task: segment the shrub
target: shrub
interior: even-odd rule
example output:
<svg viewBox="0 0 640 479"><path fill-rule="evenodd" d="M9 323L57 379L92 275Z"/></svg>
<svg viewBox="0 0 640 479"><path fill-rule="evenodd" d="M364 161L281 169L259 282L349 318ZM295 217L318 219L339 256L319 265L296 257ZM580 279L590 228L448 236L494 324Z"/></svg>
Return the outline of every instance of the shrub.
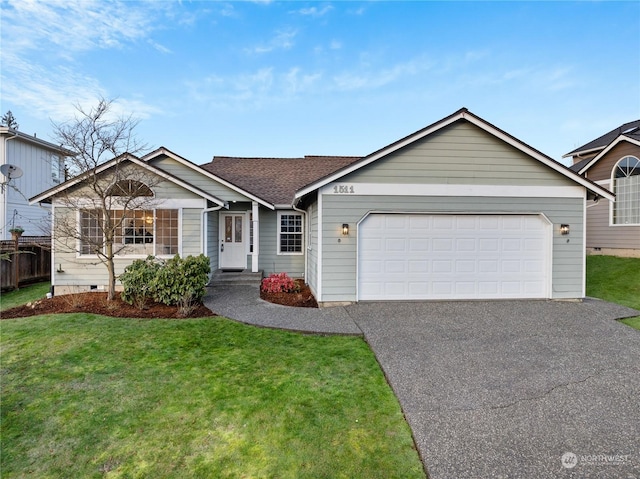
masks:
<svg viewBox="0 0 640 479"><path fill-rule="evenodd" d="M284 292L291 293L300 291L300 287L297 282L290 278L284 271L283 273L273 274L262 280L261 287L261 291L268 293L275 293Z"/></svg>
<svg viewBox="0 0 640 479"><path fill-rule="evenodd" d="M201 301L205 294L210 270L209 259L203 254L196 256L189 256L183 259L178 255L166 262L163 267L159 269L151 285L155 299L167 305L192 304Z"/></svg>
<svg viewBox="0 0 640 479"><path fill-rule="evenodd" d="M124 271L119 277L123 287L121 298L128 303L134 305L140 309L144 309L148 300L153 297L152 284L158 272L162 266L162 262L156 260L153 256L149 256L143 260L136 260L130 265L126 267Z"/></svg>

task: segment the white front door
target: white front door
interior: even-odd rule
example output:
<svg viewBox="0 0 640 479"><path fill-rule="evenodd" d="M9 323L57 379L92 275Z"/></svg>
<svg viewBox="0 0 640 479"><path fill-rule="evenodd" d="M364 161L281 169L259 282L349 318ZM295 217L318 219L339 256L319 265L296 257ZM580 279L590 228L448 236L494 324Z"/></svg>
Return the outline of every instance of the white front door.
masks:
<svg viewBox="0 0 640 479"><path fill-rule="evenodd" d="M219 241L220 254L219 265L220 269L245 269L247 265L247 234L245 226L245 213L235 212L226 212L220 214Z"/></svg>

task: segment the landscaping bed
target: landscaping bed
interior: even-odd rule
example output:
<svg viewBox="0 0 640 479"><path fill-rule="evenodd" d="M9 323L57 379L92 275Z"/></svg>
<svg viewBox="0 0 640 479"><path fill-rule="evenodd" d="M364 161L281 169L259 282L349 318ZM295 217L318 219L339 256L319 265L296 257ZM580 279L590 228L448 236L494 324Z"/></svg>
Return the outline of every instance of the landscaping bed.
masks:
<svg viewBox="0 0 640 479"><path fill-rule="evenodd" d="M118 292L115 299L107 302L107 293L93 292L55 296L50 299L41 299L27 304L2 311L0 315L2 319L26 317L44 314L65 313L76 313L80 312L98 314L115 317L130 318L180 318L184 317L193 318L214 316L214 313L202 304L197 304L189 315L181 317L177 306L169 306L161 303L149 302L144 309L140 309L123 301Z"/></svg>
<svg viewBox="0 0 640 479"><path fill-rule="evenodd" d="M279 293L268 292L261 290L260 297L264 300L269 302L286 306L312 308L318 308L318 305L308 285L301 280L295 280L300 289L299 292L277 292Z"/></svg>

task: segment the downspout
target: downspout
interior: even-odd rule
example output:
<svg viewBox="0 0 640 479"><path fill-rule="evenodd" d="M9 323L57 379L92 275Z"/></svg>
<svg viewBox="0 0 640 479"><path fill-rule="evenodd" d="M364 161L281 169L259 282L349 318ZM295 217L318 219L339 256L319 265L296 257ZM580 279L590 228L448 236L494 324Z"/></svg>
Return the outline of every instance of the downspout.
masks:
<svg viewBox="0 0 640 479"><path fill-rule="evenodd" d="M6 215L8 200L9 193L9 189L7 187L5 192L3 191L1 208L0 215L0 220L3 224L1 225L2 231L2 239L6 239ZM7 146L7 142L18 137L18 132L15 130L12 137L4 137L3 152L3 164L8 164L7 158L8 156ZM3 190L5 187L3 185Z"/></svg>
<svg viewBox="0 0 640 479"><path fill-rule="evenodd" d="M308 268L308 257L309 257L307 248L309 227L307 221L307 211L298 208L295 204L295 198L291 205L294 210L301 213L303 215L304 227L304 236L303 234L304 241L303 248L305 252L304 267L304 280L307 284Z"/></svg>

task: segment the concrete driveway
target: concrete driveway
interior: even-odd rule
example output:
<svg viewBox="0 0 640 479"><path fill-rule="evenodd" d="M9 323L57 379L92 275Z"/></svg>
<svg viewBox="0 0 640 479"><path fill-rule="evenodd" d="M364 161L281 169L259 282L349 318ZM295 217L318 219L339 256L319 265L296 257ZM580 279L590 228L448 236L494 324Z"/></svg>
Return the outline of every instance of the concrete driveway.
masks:
<svg viewBox="0 0 640 479"><path fill-rule="evenodd" d="M640 478L640 332L614 321L640 312L599 300L576 302L541 301L443 302L376 302L324 309L301 309L272 305L259 299L257 286L212 287L204 301L216 313L259 326L328 334L364 334L401 404L430 479L497 478Z"/></svg>
<svg viewBox="0 0 640 479"><path fill-rule="evenodd" d="M492 478L640 478L640 332L611 320L634 313L630 310L597 300L581 302L522 301L398 303L361 303L347 308L348 313L364 333L400 402L412 430L422 459L431 479Z"/></svg>

